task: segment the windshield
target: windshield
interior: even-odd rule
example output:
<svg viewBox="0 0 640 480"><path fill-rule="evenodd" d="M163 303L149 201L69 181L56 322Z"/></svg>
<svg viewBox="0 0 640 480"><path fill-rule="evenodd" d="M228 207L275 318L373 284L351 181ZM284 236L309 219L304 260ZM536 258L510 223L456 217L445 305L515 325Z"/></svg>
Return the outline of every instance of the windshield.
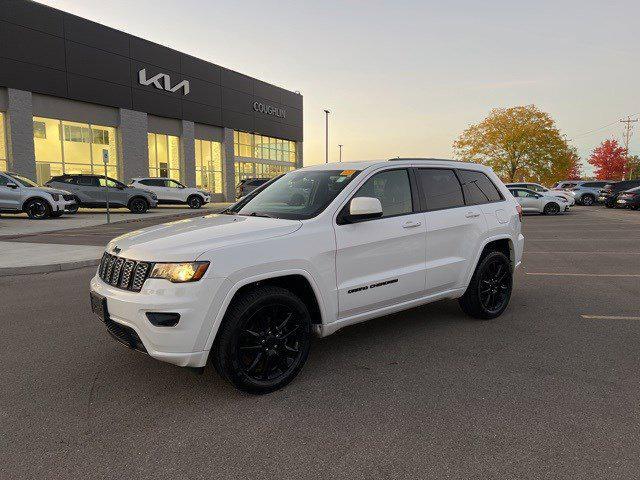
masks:
<svg viewBox="0 0 640 480"><path fill-rule="evenodd" d="M38 187L38 185L34 182L27 178L19 175L13 174L9 175L7 176L9 176L19 184L25 187Z"/></svg>
<svg viewBox="0 0 640 480"><path fill-rule="evenodd" d="M236 213L240 215L264 216L277 218L302 220L312 218L324 210L333 200L357 175L360 171L352 170L301 170L288 173L276 179L255 194L251 194L228 209L228 213Z"/></svg>

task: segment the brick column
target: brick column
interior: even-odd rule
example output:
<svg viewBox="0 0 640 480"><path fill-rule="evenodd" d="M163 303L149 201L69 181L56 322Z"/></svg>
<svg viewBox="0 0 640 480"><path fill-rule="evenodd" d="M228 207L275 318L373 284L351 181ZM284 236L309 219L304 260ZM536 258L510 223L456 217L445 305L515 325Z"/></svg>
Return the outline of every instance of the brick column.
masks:
<svg viewBox="0 0 640 480"><path fill-rule="evenodd" d="M182 136L180 140L181 150L181 157L183 173L183 179L185 184L190 187L194 187L196 182L195 165L195 147L194 126L194 122L182 120Z"/></svg>
<svg viewBox="0 0 640 480"><path fill-rule="evenodd" d="M234 131L228 128L224 128L223 135L222 155L223 171L223 190L226 202L235 202L235 187L236 183L235 174L234 136Z"/></svg>
<svg viewBox="0 0 640 480"><path fill-rule="evenodd" d="M8 100L7 105L6 134L8 165L8 169L32 179L36 181L36 170L33 131L33 117L32 94L30 92L8 88L7 93Z"/></svg>
<svg viewBox="0 0 640 480"><path fill-rule="evenodd" d="M302 168L303 166L303 142L295 142L296 148L296 156L297 154L296 161L296 168Z"/></svg>
<svg viewBox="0 0 640 480"><path fill-rule="evenodd" d="M122 166L122 180L127 184L132 178L139 177L146 177L149 175L148 144L147 136L148 130L148 122L146 113L125 109L120 109L120 123L117 133L118 156Z"/></svg>

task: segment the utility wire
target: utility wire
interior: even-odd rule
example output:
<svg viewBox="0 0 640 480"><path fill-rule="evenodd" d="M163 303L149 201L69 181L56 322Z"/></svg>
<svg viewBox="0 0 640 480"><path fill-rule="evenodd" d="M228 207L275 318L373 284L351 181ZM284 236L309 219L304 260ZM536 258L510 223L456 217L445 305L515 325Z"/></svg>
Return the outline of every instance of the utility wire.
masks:
<svg viewBox="0 0 640 480"><path fill-rule="evenodd" d="M590 135L594 133L596 133L606 128L610 127L619 123L619 120L616 120L616 121L601 127L573 136L572 139L575 139ZM634 117L640 115L640 114L634 114L630 116Z"/></svg>

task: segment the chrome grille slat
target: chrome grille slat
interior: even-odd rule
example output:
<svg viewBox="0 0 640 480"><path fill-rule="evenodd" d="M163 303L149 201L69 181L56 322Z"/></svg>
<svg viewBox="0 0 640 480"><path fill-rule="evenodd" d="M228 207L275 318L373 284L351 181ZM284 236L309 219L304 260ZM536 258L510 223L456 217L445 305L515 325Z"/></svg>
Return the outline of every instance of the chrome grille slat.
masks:
<svg viewBox="0 0 640 480"><path fill-rule="evenodd" d="M98 268L98 275L104 282L116 287L127 290L138 292L140 291L151 270L152 263L146 262L138 262L122 257L118 257L105 252Z"/></svg>

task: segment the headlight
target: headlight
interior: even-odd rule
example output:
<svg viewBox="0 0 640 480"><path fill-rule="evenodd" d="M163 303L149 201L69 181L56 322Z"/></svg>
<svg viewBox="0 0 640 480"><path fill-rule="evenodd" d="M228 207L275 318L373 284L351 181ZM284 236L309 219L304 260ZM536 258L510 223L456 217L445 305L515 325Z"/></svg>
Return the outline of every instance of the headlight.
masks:
<svg viewBox="0 0 640 480"><path fill-rule="evenodd" d="M173 283L180 283L196 281L200 280L205 273L209 265L209 262L188 262L186 263L156 263L153 268L149 277L150 278L166 279Z"/></svg>

